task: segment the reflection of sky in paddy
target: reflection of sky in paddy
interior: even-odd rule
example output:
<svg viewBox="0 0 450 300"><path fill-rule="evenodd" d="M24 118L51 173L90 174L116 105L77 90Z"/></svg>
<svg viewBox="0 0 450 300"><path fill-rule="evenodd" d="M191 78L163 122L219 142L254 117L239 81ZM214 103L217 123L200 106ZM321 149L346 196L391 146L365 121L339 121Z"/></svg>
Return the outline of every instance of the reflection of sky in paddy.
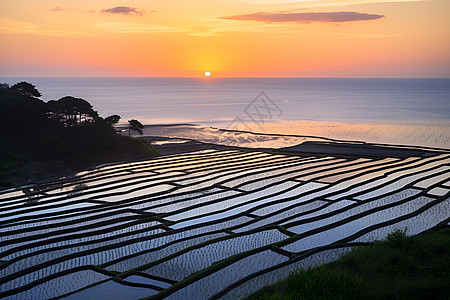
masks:
<svg viewBox="0 0 450 300"><path fill-rule="evenodd" d="M410 202L388 208L384 210L375 212L369 215L362 217L339 226L334 227L316 234L308 236L296 242L286 245L283 249L294 252L298 252L312 248L327 245L354 234L367 227L391 220L397 217L405 215L414 211L432 201L432 199L424 197L420 197ZM303 226L297 226L287 229L299 234L304 233L310 230L316 229L321 226L325 226L331 224L330 222L335 222L339 221L348 216L343 216L335 215L330 221L325 223L326 219L316 223L308 224L308 230Z"/></svg>
<svg viewBox="0 0 450 300"><path fill-rule="evenodd" d="M210 150L183 155L155 158L149 161L100 167L60 186L56 185L30 207L20 206L26 197L3 199L3 214L15 215L1 221L0 231L13 243L0 243L0 259L10 261L0 271L1 291L24 286L30 282L77 267L96 266L95 270L126 272L134 268L133 273L122 274L126 278L114 283L103 281L118 275L99 276L97 272L83 272L85 277L72 284L79 276L64 275L40 284L19 295L29 299L49 298L80 289L94 283L98 285L76 293L67 299L97 297L106 288L116 288L119 295L146 297L172 285L169 279L180 280L208 269L205 277L191 282L168 298L184 298L201 293L207 298L243 277L287 261L292 253L273 248L273 243L285 250L294 252L324 246L355 234L357 240L370 241L383 238L399 226L409 226L412 234L426 230L447 219L449 199L438 197L449 194L448 154L424 157L390 159L287 156L258 152L222 151ZM295 266L308 266L337 258L337 254L347 250L336 249L321 252L270 274L285 274ZM245 284L235 290L246 294L255 290ZM84 181L85 187L77 193L73 193L73 188ZM270 283L265 275L257 275L258 281ZM147 288L140 286L126 286L125 283L147 284ZM1 282L10 273L14 279ZM97 204L86 203L89 199L98 200ZM297 240L295 234L308 234ZM229 257L237 261L221 261ZM230 265L220 267L223 262Z"/></svg>
<svg viewBox="0 0 450 300"><path fill-rule="evenodd" d="M60 299L67 300L77 300L81 299L86 300L93 300L108 299L121 300L138 299L148 297L154 295L158 293L158 291L147 288L142 288L130 286L123 284L118 283L112 280L107 281L107 282L94 286L72 295L65 297Z"/></svg>
<svg viewBox="0 0 450 300"><path fill-rule="evenodd" d="M85 208L90 207L97 206L97 204L89 203L78 203L76 204L72 204L66 205L63 207L52 208L31 212L26 212L10 216L6 216L4 217L0 216L0 221L5 221L17 218L18 216L23 217L28 217L26 216L38 218L40 215L57 212L62 212L67 211L73 209Z"/></svg>

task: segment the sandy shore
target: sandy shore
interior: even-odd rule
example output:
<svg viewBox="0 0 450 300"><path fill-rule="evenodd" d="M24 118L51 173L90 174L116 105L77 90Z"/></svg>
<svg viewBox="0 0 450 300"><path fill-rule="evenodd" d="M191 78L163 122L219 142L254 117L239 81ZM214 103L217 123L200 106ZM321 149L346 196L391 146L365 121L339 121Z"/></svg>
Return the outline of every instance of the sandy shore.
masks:
<svg viewBox="0 0 450 300"><path fill-rule="evenodd" d="M422 149L411 149L399 147L383 146L368 144L343 143L331 142L305 142L301 144L291 147L282 148L278 151L293 153L309 153L335 155L363 156L378 157L387 157L404 158L413 156L418 157L425 157L439 154L441 152Z"/></svg>
<svg viewBox="0 0 450 300"><path fill-rule="evenodd" d="M186 153L205 150L211 149L220 150L232 150L255 151L260 151L269 152L272 150L268 148L251 148L232 146L222 145L210 143L205 143L194 140L188 139L178 139L152 136L148 136L143 138L148 142L162 155L169 155Z"/></svg>
<svg viewBox="0 0 450 300"><path fill-rule="evenodd" d="M327 155L346 156L353 156L357 157L361 156L370 157L394 157L398 158L415 157L426 157L440 154L444 151L418 147L416 148L404 147L393 145L378 145L347 142L323 142L307 141L295 146L274 149L268 148L252 148L222 145L217 144L200 142L195 140L187 139L172 138L148 136L143 138L151 144L161 155L171 155L198 151L210 149L221 150L233 150L275 152L279 153L302 154Z"/></svg>

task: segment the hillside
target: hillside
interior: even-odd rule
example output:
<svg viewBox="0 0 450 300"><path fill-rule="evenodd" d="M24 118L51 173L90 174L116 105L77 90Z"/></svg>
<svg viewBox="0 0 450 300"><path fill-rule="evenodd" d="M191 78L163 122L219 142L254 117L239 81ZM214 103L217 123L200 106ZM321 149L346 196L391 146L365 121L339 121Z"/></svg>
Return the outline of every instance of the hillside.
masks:
<svg viewBox="0 0 450 300"><path fill-rule="evenodd" d="M0 135L1 146L0 151L0 189L67 173L89 167L95 164L118 161L142 159L158 155L151 145L144 140L122 136L116 133L114 126L119 118L101 118L89 102L83 99L69 96L47 102L38 99L41 95L33 85L23 82L12 86L2 84L0 90L0 123L2 129Z"/></svg>

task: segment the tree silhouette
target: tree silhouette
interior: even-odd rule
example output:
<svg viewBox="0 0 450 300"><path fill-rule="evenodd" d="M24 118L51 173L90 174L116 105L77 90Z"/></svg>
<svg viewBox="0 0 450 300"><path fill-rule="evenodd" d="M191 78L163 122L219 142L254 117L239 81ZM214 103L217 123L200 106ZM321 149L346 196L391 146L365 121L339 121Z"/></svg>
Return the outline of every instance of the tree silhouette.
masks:
<svg viewBox="0 0 450 300"><path fill-rule="evenodd" d="M27 82L23 81L24 82L17 83L10 87L12 89L18 92L23 95L28 96L36 97L40 97L42 96L35 86Z"/></svg>
<svg viewBox="0 0 450 300"><path fill-rule="evenodd" d="M136 131L141 135L143 134L143 130L142 130L144 127L140 122L134 119L128 121L129 124L128 131L130 137L131 135L132 130L133 132Z"/></svg>
<svg viewBox="0 0 450 300"><path fill-rule="evenodd" d="M6 85L1 85L5 87L0 88L0 127L10 130L14 129L14 131L21 133L29 128L34 128L40 126L46 126L48 119L45 114L46 104L40 99L26 95L15 89L6 87Z"/></svg>
<svg viewBox="0 0 450 300"><path fill-rule="evenodd" d="M125 159L137 159L157 155L152 146L144 141L137 141L117 133L111 125L117 123L121 116L113 115L104 119L99 116L90 103L83 99L68 96L57 100L45 102L38 98L40 94L34 86L25 82L21 82L12 86L0 82L0 128L4 129L0 133L0 190L15 184L22 185L41 176L45 176L49 172L59 175L69 170L77 170L88 167L89 165ZM136 131L143 135L143 126L138 120L130 120L128 129L130 137L132 132ZM37 201L39 192L35 189L24 189L29 204ZM83 187L74 188L74 193Z"/></svg>
<svg viewBox="0 0 450 300"><path fill-rule="evenodd" d="M52 100L47 103L49 109L48 113L51 118L56 120L62 124L66 127L74 127L81 124L86 123L93 123L101 118L95 110L94 112L92 105L84 99L67 96L56 101Z"/></svg>
<svg viewBox="0 0 450 300"><path fill-rule="evenodd" d="M121 117L118 115L117 114L109 116L104 119L107 124L111 127L114 128L114 124L115 126L119 121Z"/></svg>

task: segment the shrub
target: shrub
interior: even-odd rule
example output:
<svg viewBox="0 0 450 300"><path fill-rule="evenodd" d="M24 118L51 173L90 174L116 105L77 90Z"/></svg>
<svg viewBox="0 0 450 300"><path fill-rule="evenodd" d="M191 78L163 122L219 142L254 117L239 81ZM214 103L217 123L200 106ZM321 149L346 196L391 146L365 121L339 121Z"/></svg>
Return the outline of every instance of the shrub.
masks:
<svg viewBox="0 0 450 300"><path fill-rule="evenodd" d="M262 290L259 296L255 295L248 297L251 299L271 299L269 300L282 299L317 300L322 299L364 299L365 291L365 286L362 281L358 276L347 273L324 266L314 268L310 268L306 270L299 270L288 277L282 282L282 294L278 293L280 287L275 285Z"/></svg>
<svg viewBox="0 0 450 300"><path fill-rule="evenodd" d="M386 239L385 239L388 244L389 245L395 248L399 248L405 246L407 242L408 235L406 234L407 228L406 226L402 231L402 229L398 229L391 233L387 235Z"/></svg>

